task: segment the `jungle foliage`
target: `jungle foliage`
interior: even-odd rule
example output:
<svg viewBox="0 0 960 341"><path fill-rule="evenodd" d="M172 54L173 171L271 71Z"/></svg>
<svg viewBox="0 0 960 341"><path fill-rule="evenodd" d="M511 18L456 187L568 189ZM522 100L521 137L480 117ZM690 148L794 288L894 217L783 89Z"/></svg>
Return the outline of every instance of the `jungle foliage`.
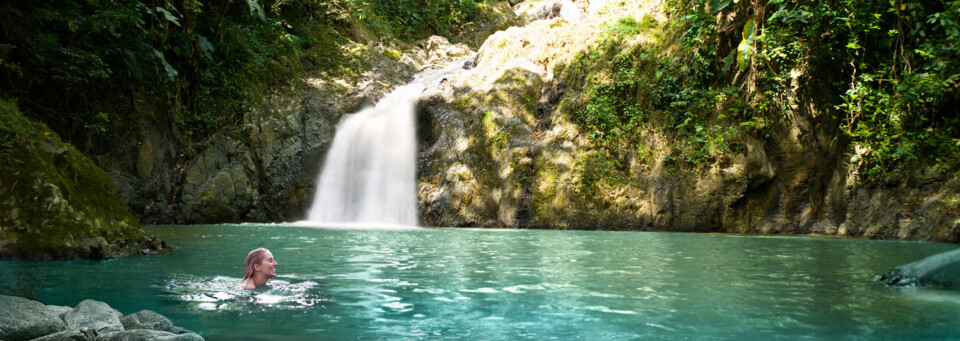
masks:
<svg viewBox="0 0 960 341"><path fill-rule="evenodd" d="M258 101L259 95L270 85L310 71L337 72L360 68L347 45L357 25L381 35L409 41L437 33L450 37L461 31L483 5L483 0L441 0L435 1L389 0L12 0L0 3L0 17L4 17L0 33L0 98L17 98L24 113L45 123L68 140L77 141L123 135L125 128L136 122L137 115L150 115L152 120L174 122L183 133L185 143L202 141L214 132L239 122L243 106Z"/></svg>
<svg viewBox="0 0 960 341"><path fill-rule="evenodd" d="M851 146L849 158L854 170L874 179L903 171L919 163L947 169L957 168L960 154L960 1L843 0L811 1L759 0L668 0L663 3L669 18L652 42L622 46L641 32L634 18L624 18L610 25L593 50L581 56L582 60L610 60L605 72L586 83L587 104L574 117L593 140L616 152L638 146L636 130L649 129L668 137L674 144L667 158L693 168L722 161L729 153L741 151L744 136L768 138L772 127L789 119L796 111L799 96L816 97Z"/></svg>

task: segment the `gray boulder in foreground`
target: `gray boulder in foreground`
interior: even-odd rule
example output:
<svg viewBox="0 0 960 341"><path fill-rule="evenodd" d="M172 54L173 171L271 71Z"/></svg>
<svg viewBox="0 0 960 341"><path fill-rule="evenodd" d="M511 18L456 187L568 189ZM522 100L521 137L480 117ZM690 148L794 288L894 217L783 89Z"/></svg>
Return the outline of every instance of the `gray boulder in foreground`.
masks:
<svg viewBox="0 0 960 341"><path fill-rule="evenodd" d="M70 329L66 330L56 333L48 335L32 340L33 341L81 341L94 340L96 337L91 330L86 328L80 329Z"/></svg>
<svg viewBox="0 0 960 341"><path fill-rule="evenodd" d="M155 340L182 341L203 340L202 336L175 325L167 318L153 311L145 310L126 316L103 302L92 300L84 300L74 308L44 304L20 297L0 295L0 341L17 341L22 340L45 341L90 341L97 340L120 341Z"/></svg>
<svg viewBox="0 0 960 341"><path fill-rule="evenodd" d="M171 321L167 318L155 312L148 310L142 310L142 311L122 317L120 320L125 330L145 329L168 332L178 334L177 330Z"/></svg>
<svg viewBox="0 0 960 341"><path fill-rule="evenodd" d="M53 305L47 305L47 308L54 313L61 319L63 319L64 315L69 312L73 310L73 308L72 307Z"/></svg>
<svg viewBox="0 0 960 341"><path fill-rule="evenodd" d="M124 327L121 323L117 312L104 302L97 301L88 299L81 302L71 311L66 313L63 318L69 328L73 329L88 328L96 335L100 335L117 331L123 331Z"/></svg>
<svg viewBox="0 0 960 341"><path fill-rule="evenodd" d="M165 341L188 341L203 340L203 338L196 334L190 333L182 334L178 334L162 331L143 329L135 329L133 330L129 330L105 334L98 337L96 341L146 341L150 340Z"/></svg>
<svg viewBox="0 0 960 341"><path fill-rule="evenodd" d="M940 253L915 262L900 266L889 271L881 276L878 280L888 285L897 286L945 285L949 286L960 285L960 249L956 250Z"/></svg>
<svg viewBox="0 0 960 341"><path fill-rule="evenodd" d="M50 310L42 303L18 297L0 295L0 331L0 340L10 341L23 340L29 340L64 330L66 326L56 313Z"/></svg>

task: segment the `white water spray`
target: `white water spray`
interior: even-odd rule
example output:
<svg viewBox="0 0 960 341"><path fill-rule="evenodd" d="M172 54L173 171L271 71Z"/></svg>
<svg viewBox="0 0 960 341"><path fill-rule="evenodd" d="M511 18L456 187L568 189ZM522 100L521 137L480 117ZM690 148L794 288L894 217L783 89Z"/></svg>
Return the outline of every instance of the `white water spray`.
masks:
<svg viewBox="0 0 960 341"><path fill-rule="evenodd" d="M463 58L442 69L427 69L418 74L413 81L390 92L373 107L366 108L354 114L344 115L337 127L337 131L319 176L315 198L306 221L299 224L330 226L417 226L416 161L416 148L415 105L420 94L429 86L437 82L444 76L461 68L467 58Z"/></svg>

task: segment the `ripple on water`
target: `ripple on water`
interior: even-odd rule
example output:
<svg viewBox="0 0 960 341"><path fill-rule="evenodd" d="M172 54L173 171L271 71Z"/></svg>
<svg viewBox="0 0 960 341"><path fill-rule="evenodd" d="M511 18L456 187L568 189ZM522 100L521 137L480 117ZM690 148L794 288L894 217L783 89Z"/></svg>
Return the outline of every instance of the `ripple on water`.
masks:
<svg viewBox="0 0 960 341"><path fill-rule="evenodd" d="M329 301L317 282L295 278L276 278L270 281L267 286L251 290L239 289L240 278L235 278L222 276L208 277L186 276L176 276L169 279L165 286L165 291L173 300L186 302L195 309L213 311L243 311L255 307L285 310L307 309Z"/></svg>

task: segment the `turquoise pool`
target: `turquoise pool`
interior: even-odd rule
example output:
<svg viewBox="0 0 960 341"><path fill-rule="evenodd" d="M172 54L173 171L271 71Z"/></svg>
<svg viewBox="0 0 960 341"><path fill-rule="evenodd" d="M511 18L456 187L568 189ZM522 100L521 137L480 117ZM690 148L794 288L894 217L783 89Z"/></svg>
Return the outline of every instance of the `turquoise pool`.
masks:
<svg viewBox="0 0 960 341"><path fill-rule="evenodd" d="M63 261L42 263L10 260L0 261L0 293L32 297L49 304L74 306L86 297L103 301L127 315L146 308L168 316L176 324L199 333L209 340L385 340L406 339L467 340L801 340L957 340L960 336L960 291L934 288L889 288L873 281L876 276L894 267L959 247L951 244L802 237L713 235L666 233L473 229L350 230L247 224L206 226L150 226L145 229L178 248L173 254L99 261ZM259 246L270 248L278 261L277 276L268 288L251 291L236 290L247 251Z"/></svg>

